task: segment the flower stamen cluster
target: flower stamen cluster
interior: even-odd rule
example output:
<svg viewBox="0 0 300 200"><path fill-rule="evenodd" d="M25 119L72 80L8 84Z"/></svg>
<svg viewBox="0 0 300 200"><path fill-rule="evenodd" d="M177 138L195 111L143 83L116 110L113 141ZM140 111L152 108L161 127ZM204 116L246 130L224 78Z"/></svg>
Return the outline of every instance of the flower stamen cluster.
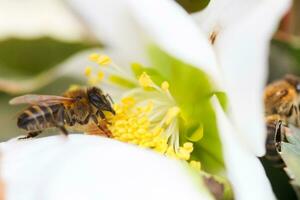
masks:
<svg viewBox="0 0 300 200"><path fill-rule="evenodd" d="M169 90L170 85L166 80L159 86L154 83L149 75L145 71L136 79L131 81L137 85L133 88L128 90L120 95L124 96L120 101L114 104L115 115L109 115L108 120L112 123L107 125L112 133L113 138L123 142L138 145L139 147L151 149L159 153L169 157L185 161L189 161L192 168L200 170L200 162L190 160L191 154L193 150L193 143L189 142L184 143L181 147L179 144L179 129L178 120L181 112ZM91 66L85 69L85 74L88 78L88 83L91 85L99 85L105 76L104 71L117 74L124 79L128 79L127 73L112 62L112 61L107 55L92 54L89 59L101 67L94 71ZM111 66L110 72L107 67ZM106 66L104 70L103 66Z"/></svg>

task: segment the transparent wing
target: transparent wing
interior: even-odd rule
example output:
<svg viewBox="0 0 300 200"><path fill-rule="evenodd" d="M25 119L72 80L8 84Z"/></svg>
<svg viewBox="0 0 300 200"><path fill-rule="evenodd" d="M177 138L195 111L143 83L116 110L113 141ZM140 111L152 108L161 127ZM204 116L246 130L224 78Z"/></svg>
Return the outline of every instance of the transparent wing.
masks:
<svg viewBox="0 0 300 200"><path fill-rule="evenodd" d="M38 105L45 104L54 104L59 103L74 102L74 99L72 98L64 97L60 96L48 95L40 95L28 94L30 95L25 95L17 97L14 98L9 101L9 104L13 105L24 104Z"/></svg>

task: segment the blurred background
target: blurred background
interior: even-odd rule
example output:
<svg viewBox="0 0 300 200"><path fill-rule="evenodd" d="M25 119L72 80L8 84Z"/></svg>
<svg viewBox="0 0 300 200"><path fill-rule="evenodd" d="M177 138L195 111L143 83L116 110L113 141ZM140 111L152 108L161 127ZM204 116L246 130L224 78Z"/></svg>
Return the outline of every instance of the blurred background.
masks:
<svg viewBox="0 0 300 200"><path fill-rule="evenodd" d="M24 133L16 127L16 116L22 107L8 105L8 102L12 97L26 93L55 94L60 94L72 84L84 84L84 76L77 76L83 73L85 65L77 60L80 55L85 56L96 49L100 49L105 44L101 44L86 27L86 26L79 16L63 1L59 0L0 0L0 126L1 130L0 141L4 141L8 139ZM295 0L291 10L282 21L280 26L271 43L269 81L278 79L288 73L300 75L300 0ZM268 175L271 179L274 188L277 194L280 199L292 199L296 197L288 184L288 180L282 172L269 166L268 163L264 163ZM210 0L177 0L177 2L185 8L190 13L198 11L206 7ZM74 73L75 68L78 73Z"/></svg>

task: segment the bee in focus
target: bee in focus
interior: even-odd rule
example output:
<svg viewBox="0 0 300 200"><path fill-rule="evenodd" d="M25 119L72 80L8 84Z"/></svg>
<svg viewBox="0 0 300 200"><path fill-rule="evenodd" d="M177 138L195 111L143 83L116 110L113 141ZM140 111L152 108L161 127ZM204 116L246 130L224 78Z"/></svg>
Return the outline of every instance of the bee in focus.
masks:
<svg viewBox="0 0 300 200"><path fill-rule="evenodd" d="M266 158L272 162L276 166L281 167L285 165L280 155L281 149L281 142L286 142L286 134L289 130L288 126L292 125L300 128L300 78L293 75L287 75L282 79L274 82L268 85L265 89L264 93L265 115L267 130L268 136L267 134L266 147L267 151Z"/></svg>
<svg viewBox="0 0 300 200"><path fill-rule="evenodd" d="M104 94L102 90L96 87L84 88L78 87L78 88L66 91L62 96L42 95L35 95L31 94L17 97L8 102L13 105L20 104L27 104L31 105L18 116L17 123L18 127L27 131L27 136L18 139L25 139L34 137L40 134L44 130L50 128L59 128L64 135L68 135L67 129L74 131L84 131L91 134L101 134L110 137L111 133L107 126L108 121L104 112L109 112L114 115L115 111L112 107L112 100L108 94Z"/></svg>

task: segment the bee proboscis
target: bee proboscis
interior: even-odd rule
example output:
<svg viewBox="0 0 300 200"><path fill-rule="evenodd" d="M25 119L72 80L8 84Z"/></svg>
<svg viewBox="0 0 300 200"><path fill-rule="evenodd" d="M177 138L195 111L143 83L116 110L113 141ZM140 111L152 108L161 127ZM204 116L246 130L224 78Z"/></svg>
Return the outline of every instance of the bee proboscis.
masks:
<svg viewBox="0 0 300 200"><path fill-rule="evenodd" d="M20 104L29 104L29 107L22 112L18 117L17 123L18 127L27 131L27 136L18 139L25 139L34 137L40 134L44 130L50 128L59 128L64 135L68 135L67 129L71 129L76 131L95 132L95 131L110 137L111 133L107 126L108 121L104 112L111 112L114 116L115 112L112 106L112 100L108 94L104 94L100 88L95 87L85 88L79 87L75 89L66 91L63 96L43 95L37 95L31 94L17 97L8 102L13 105Z"/></svg>

